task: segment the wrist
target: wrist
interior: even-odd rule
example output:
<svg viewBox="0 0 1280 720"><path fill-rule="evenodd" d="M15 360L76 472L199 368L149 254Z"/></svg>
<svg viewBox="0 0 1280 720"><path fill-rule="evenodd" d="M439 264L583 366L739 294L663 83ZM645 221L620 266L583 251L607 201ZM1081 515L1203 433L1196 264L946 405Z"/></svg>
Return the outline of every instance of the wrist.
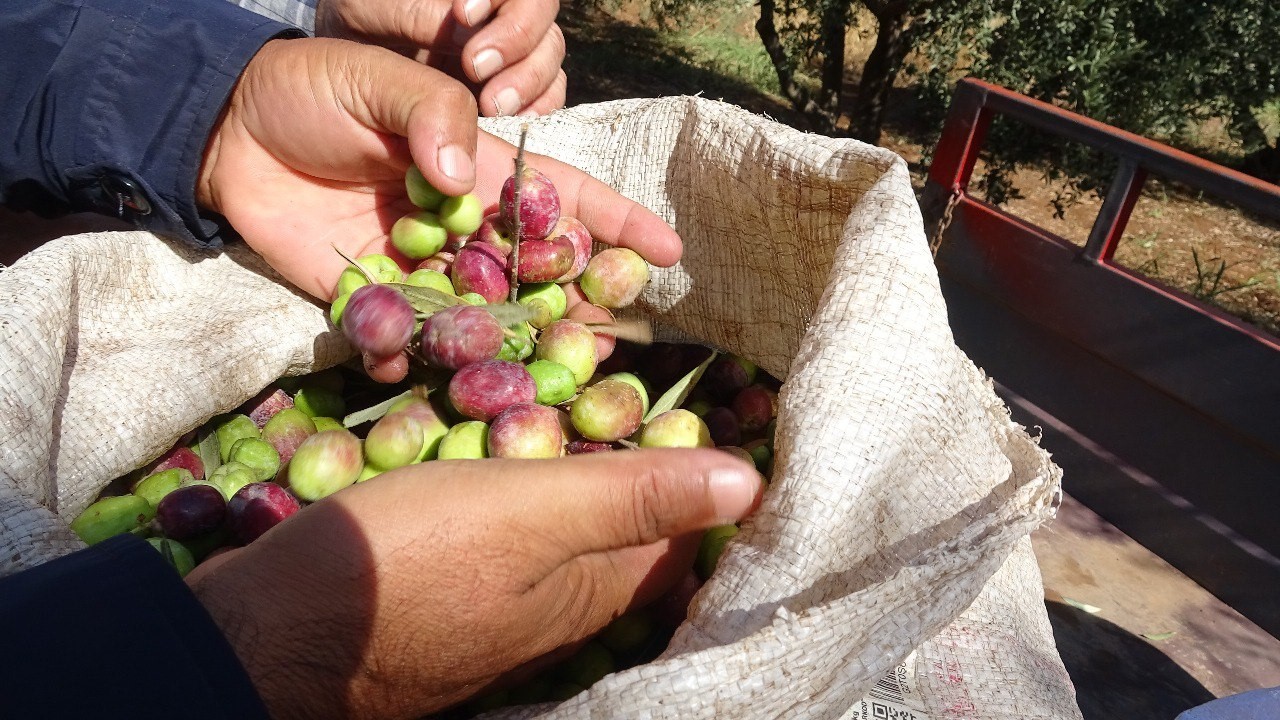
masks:
<svg viewBox="0 0 1280 720"><path fill-rule="evenodd" d="M228 146L243 147L243 142L236 143L237 136L243 138L246 132L245 118L251 115L246 109L246 98L252 96L253 76L264 74L258 67L270 62L271 55L280 48L281 44L297 38L289 37L276 37L265 42L249 60L235 81L213 125L205 145L195 187L195 202L201 209L224 215L220 183L220 162L226 158Z"/></svg>
<svg viewBox="0 0 1280 720"><path fill-rule="evenodd" d="M269 643L279 644L279 638L267 639L263 637L264 631L257 619L257 613L261 608L251 607L252 595L227 586L225 573L218 573L216 567L224 561L221 557L198 568L186 577L187 585L226 639L272 718L284 717L280 692L271 661L264 656L274 649Z"/></svg>
<svg viewBox="0 0 1280 720"><path fill-rule="evenodd" d="M230 100L228 106L224 107L214 124L214 128L205 147L195 189L195 197L197 205L202 209L221 214L221 205L218 199L213 179L220 154L222 143L222 131L228 115Z"/></svg>
<svg viewBox="0 0 1280 720"><path fill-rule="evenodd" d="M302 573L273 571L259 572L262 560L245 555L254 548L242 548L201 564L185 578L187 585L226 639L272 719L337 720L348 715L345 694L353 661L334 648L332 642L345 643L342 647L357 648L360 644L343 633L348 629L339 623L316 618L315 612L289 594L288 588L306 587Z"/></svg>

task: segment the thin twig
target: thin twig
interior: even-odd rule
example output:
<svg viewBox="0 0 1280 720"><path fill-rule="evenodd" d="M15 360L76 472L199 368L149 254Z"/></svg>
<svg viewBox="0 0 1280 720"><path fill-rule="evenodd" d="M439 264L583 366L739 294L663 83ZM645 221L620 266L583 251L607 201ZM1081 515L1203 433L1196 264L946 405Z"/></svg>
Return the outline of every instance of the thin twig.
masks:
<svg viewBox="0 0 1280 720"><path fill-rule="evenodd" d="M518 150L515 160L515 173L513 187L514 226L513 230L514 240L511 259L510 302L516 303L518 294L519 252L522 229L521 210L521 196L523 180L525 145L529 127L526 122L521 127Z"/></svg>

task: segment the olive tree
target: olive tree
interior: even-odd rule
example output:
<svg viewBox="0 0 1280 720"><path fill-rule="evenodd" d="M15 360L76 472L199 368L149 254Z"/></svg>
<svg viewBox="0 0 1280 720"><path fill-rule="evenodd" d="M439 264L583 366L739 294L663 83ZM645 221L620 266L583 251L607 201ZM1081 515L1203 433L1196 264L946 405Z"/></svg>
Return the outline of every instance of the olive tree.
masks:
<svg viewBox="0 0 1280 720"><path fill-rule="evenodd" d="M848 116L851 135L875 144L880 139L890 92L911 51L949 25L950 18L990 16L991 3L974 0L758 0L760 15L755 27L777 73L782 91L795 108L809 116L822 131L833 132L842 114ZM851 93L846 93L846 37L860 19L868 16L874 20L875 42L858 75L858 81ZM817 82L808 82L798 70L808 64L817 65Z"/></svg>
<svg viewBox="0 0 1280 720"><path fill-rule="evenodd" d="M1187 143L1206 119L1221 119L1249 162L1264 167L1267 161L1280 163L1274 141L1269 142L1259 114L1280 97L1280 5L1271 0L1237 0L1231 4L1200 0L1064 0L1054 3L995 0L995 15L959 14L949 19L920 49L927 60L920 90L934 109L942 108L957 75L970 74L1125 129L1178 144ZM1078 148L1048 144L1026 132L1004 127L993 136L1011 162L1035 156L1068 175L1098 181L1097 160Z"/></svg>
<svg viewBox="0 0 1280 720"><path fill-rule="evenodd" d="M1224 117L1232 134L1255 164L1280 163L1280 153L1264 132L1258 113L1269 103L1280 105L1280 4L1272 0L1238 0L1229 4L1204 0L1062 0L1052 3L1024 0L758 0L759 16L755 27L776 72L783 95L821 131L833 134L842 116L848 116L850 134L870 142L879 141L890 91L903 70L921 75L917 88L925 102L924 111L940 112L956 79L968 73L1141 134L1177 141L1202 119ZM846 38L859 22L874 22L875 43L853 83L846 83ZM710 4L726 0L652 0L660 14L671 17L693 4ZM1091 161L1063 156L1067 168L1092 166ZM1024 137L1027 150L1045 147Z"/></svg>

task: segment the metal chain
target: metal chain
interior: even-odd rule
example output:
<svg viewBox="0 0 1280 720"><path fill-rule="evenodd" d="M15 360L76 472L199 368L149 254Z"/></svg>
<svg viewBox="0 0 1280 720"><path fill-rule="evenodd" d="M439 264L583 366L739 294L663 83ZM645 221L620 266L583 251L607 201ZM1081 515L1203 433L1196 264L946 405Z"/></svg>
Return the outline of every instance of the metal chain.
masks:
<svg viewBox="0 0 1280 720"><path fill-rule="evenodd" d="M936 258L941 246L944 233L949 227L953 220L953 213L963 196L962 190L958 189L953 189L941 218L930 239L929 246L932 256Z"/></svg>

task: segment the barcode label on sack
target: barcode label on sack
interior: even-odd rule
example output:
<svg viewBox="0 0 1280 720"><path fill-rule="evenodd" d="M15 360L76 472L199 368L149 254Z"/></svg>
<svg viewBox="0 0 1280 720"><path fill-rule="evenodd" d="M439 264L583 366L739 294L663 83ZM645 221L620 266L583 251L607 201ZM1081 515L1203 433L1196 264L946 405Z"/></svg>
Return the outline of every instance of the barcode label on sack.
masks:
<svg viewBox="0 0 1280 720"><path fill-rule="evenodd" d="M866 697L859 701L842 716L840 720L931 720L923 711L923 704L916 688L914 673L914 652L903 663L897 666L877 682Z"/></svg>

